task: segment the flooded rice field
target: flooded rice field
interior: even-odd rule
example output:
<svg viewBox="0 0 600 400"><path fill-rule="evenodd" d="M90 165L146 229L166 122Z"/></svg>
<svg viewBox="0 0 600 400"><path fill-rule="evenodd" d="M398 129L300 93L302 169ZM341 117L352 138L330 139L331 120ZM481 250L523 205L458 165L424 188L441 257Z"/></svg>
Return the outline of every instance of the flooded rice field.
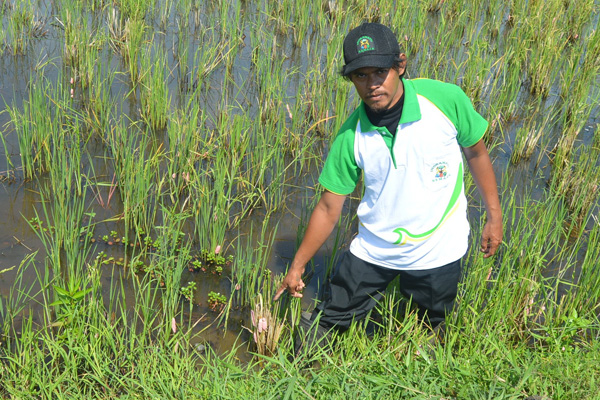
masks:
<svg viewBox="0 0 600 400"><path fill-rule="evenodd" d="M268 299L294 253L318 192L316 181L331 138L358 101L350 85L337 74L343 63L341 43L346 32L365 18L388 23L397 32L409 59L408 77L428 77L459 83L491 125L486 139L495 166L506 218L506 245L495 266L539 263L539 276L572 280L587 257L590 233L597 229L600 139L600 38L598 32L598 3L591 0L561 16L562 1L549 7L558 17L548 20L542 10L526 4L492 2L461 11L457 2L420 2L409 7L398 2L344 1L315 2L311 6L270 0L222 2L5 0L0 2L0 135L0 289L4 327L20 332L20 325L29 318L39 328L65 321L81 301L103 301L108 309L118 299L126 311L141 303L165 319L170 316L190 326L196 342L229 349L237 339L248 340L248 309L259 292ZM358 190L339 229L315 259L301 308L309 309L336 256L351 238ZM479 229L482 210L475 195L470 210L473 233ZM550 238L546 247L538 236Z"/></svg>

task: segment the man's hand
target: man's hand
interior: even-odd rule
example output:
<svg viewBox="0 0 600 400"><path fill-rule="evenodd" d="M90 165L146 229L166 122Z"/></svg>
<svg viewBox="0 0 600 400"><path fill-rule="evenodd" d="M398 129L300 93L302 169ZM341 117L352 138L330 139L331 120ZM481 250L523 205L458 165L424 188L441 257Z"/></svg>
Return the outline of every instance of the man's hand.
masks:
<svg viewBox="0 0 600 400"><path fill-rule="evenodd" d="M305 266L327 239L333 230L341 214L343 206L346 196L338 194L325 190L322 194L320 199L312 213L304 236L301 244L296 253L286 276L277 291L273 300L278 300L282 293L287 289L292 297L300 298L303 295L299 292L304 289L305 285L301 278L305 270Z"/></svg>
<svg viewBox="0 0 600 400"><path fill-rule="evenodd" d="M502 242L503 233L502 230L502 223L494 223L493 221L489 221L485 223L483 230L480 247L481 252L484 253L484 258L487 258L493 256Z"/></svg>
<svg viewBox="0 0 600 400"><path fill-rule="evenodd" d="M462 148L469 166L469 169L485 205L487 216L487 221L484 226L480 245L480 249L484 254L484 259L494 255L502 241L503 232L502 213L497 188L496 180L491 161L483 140L470 147Z"/></svg>
<svg viewBox="0 0 600 400"><path fill-rule="evenodd" d="M303 295L299 292L304 289L305 285L301 278L302 272L290 269L284 279L277 291L273 299L274 301L278 300L282 293L287 289L289 293L292 297L301 298Z"/></svg>

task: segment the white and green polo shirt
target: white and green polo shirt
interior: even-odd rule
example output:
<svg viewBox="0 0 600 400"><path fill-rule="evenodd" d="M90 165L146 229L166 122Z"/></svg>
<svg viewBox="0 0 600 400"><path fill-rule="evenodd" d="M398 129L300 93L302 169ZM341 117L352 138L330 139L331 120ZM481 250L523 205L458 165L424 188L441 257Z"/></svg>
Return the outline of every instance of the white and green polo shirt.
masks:
<svg viewBox="0 0 600 400"><path fill-rule="evenodd" d="M402 115L395 135L391 135L385 127L375 127L367 117L362 103L342 126L332 144L319 181L327 190L344 195L350 194L358 182L362 171L364 182L364 193L357 210L359 221L358 234L351 243L350 250L354 255L368 262L392 269L427 269L439 267L457 260L467 252L469 225L466 217L467 205L463 182L463 160L460 147L474 146L483 136L488 126L487 121L475 111L470 100L458 86L429 79L404 80L404 102Z"/></svg>

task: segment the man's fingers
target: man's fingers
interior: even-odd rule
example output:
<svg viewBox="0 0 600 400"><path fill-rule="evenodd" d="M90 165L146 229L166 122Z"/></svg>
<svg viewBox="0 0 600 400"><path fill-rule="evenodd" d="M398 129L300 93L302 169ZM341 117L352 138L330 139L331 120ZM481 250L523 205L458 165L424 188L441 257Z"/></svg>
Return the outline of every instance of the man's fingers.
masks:
<svg viewBox="0 0 600 400"><path fill-rule="evenodd" d="M285 290L285 286L281 286L277 291L273 299L275 301L277 301L281 295Z"/></svg>
<svg viewBox="0 0 600 400"><path fill-rule="evenodd" d="M489 252L491 245L491 244L488 238L484 237L481 242L480 245L480 250L485 253Z"/></svg>
<svg viewBox="0 0 600 400"><path fill-rule="evenodd" d="M493 257L502 243L502 224L492 224L488 221L485 225L482 233L480 247L480 251L485 255L482 257L486 258Z"/></svg>
<svg viewBox="0 0 600 400"><path fill-rule="evenodd" d="M480 250L484 253L484 258L487 258L492 256L495 255L495 254L501 243L501 242L496 243L491 240L491 239L485 242L482 242Z"/></svg>
<svg viewBox="0 0 600 400"><path fill-rule="evenodd" d="M276 293L273 299L273 301L277 301L285 290L285 288L280 288ZM303 295L297 291L294 291L290 290L289 292L291 297L299 298L303 297Z"/></svg>
<svg viewBox="0 0 600 400"><path fill-rule="evenodd" d="M275 294L273 298L273 301L277 301L280 297L283 292L287 289L291 296L294 297L298 298L302 297L302 294L298 292L302 290L306 287L304 283L301 279L298 284L294 287L289 285L284 282L279 288Z"/></svg>

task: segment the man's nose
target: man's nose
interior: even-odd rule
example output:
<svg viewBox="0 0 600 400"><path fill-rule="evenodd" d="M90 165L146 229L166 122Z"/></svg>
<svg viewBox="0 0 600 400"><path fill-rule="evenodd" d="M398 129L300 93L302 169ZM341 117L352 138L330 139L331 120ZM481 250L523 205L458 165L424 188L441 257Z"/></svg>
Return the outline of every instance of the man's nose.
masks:
<svg viewBox="0 0 600 400"><path fill-rule="evenodd" d="M368 79L367 84L369 88L375 88L381 86L383 80L378 76L375 74L370 74L369 76L368 74Z"/></svg>

